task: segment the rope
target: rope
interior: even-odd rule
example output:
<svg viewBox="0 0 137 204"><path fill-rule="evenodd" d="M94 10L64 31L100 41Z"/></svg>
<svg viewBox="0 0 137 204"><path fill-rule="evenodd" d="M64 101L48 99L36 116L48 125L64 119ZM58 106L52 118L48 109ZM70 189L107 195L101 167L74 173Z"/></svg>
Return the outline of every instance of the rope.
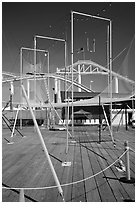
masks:
<svg viewBox="0 0 137 204"><path fill-rule="evenodd" d="M118 162L118 160L119 160L127 153L128 149L122 154L122 155L117 158L119 159L116 160L111 164L107 167L99 172L93 175L88 177L81 180L76 181L74 182L63 184L61 184L61 187L63 187L77 184L88 180L95 177L96 176L102 173L108 169L112 166L117 162ZM40 190L51 189L59 187L57 186L50 186L48 187L44 187L30 188L19 188L5 187L1 187L4 189L17 189L32 190Z"/></svg>

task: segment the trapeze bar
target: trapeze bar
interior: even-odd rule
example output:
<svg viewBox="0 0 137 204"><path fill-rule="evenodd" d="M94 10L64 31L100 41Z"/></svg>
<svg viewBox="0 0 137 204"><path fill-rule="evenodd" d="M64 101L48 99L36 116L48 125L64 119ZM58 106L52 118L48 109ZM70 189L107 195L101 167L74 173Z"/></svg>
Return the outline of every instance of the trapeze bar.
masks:
<svg viewBox="0 0 137 204"><path fill-rule="evenodd" d="M48 52L46 50L36 49L24 47L21 47L22 51L23 50L35 51L42 52Z"/></svg>
<svg viewBox="0 0 137 204"><path fill-rule="evenodd" d="M64 39L60 39L51 37L46 36L48 37L45 36L35 35L35 38L40 38L52 40L65 42L65 40Z"/></svg>
<svg viewBox="0 0 137 204"><path fill-rule="evenodd" d="M110 19L105 18L97 16L95 16L88 14L83 13L74 11L72 11L72 13L85 16L98 19L103 20L109 21L110 23Z"/></svg>

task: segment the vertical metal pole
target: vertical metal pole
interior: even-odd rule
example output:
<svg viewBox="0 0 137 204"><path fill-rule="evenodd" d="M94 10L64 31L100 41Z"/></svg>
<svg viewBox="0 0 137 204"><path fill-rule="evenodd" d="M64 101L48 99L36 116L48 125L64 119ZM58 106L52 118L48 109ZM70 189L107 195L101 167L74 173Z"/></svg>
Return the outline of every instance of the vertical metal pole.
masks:
<svg viewBox="0 0 137 204"><path fill-rule="evenodd" d="M126 167L126 179L129 180L131 179L130 174L130 165L129 154L129 150L128 141L125 141L124 145L125 147L125 151L127 151L125 155Z"/></svg>
<svg viewBox="0 0 137 204"><path fill-rule="evenodd" d="M74 94L73 91L74 93L73 80L73 53L74 55L73 50L73 11L71 11L71 63L72 71L71 69L72 75L72 137L74 137L74 113L73 98Z"/></svg>
<svg viewBox="0 0 137 204"><path fill-rule="evenodd" d="M125 104L125 125L127 131L128 129L127 116L127 104Z"/></svg>
<svg viewBox="0 0 137 204"><path fill-rule="evenodd" d="M36 118L36 91L37 93L36 86L37 88L36 83L36 70L37 56L36 50L37 46L36 37L34 37L34 105L35 103L34 112ZM35 124L34 126L34 132L35 130Z"/></svg>
<svg viewBox="0 0 137 204"><path fill-rule="evenodd" d="M101 99L99 95L99 144L101 141L101 115L100 111Z"/></svg>
<svg viewBox="0 0 137 204"><path fill-rule="evenodd" d="M10 111L13 111L13 102L12 104L13 100L13 96L10 92Z"/></svg>
<svg viewBox="0 0 137 204"><path fill-rule="evenodd" d="M58 190L63 199L64 202L64 200L63 191L59 181L56 173L51 160L47 149L41 133L39 128L34 114L29 101L27 97L27 94L26 93L23 85L21 85L24 95L25 98L29 108L34 124L38 135L42 146L45 154L47 158L50 168L54 178L55 182L58 187Z"/></svg>
<svg viewBox="0 0 137 204"><path fill-rule="evenodd" d="M64 55L65 59L64 62L65 70L64 77L65 81L64 88L64 100L66 103L65 99L67 99L66 84L67 86L66 81L66 40L65 43L65 57ZM65 116L64 117L66 122L67 118L67 107L64 107L64 114Z"/></svg>
<svg viewBox="0 0 137 204"><path fill-rule="evenodd" d="M13 82L10 82L10 110L13 111L13 99L14 89Z"/></svg>
<svg viewBox="0 0 137 204"><path fill-rule="evenodd" d="M112 118L112 22L110 19L110 126L112 138L113 138L113 133ZM113 141L114 143L114 138Z"/></svg>
<svg viewBox="0 0 137 204"><path fill-rule="evenodd" d="M80 63L78 66L78 83L81 84L81 76ZM78 92L81 92L81 88L78 87Z"/></svg>
<svg viewBox="0 0 137 204"><path fill-rule="evenodd" d="M67 88L67 80L66 82L67 74L66 73L67 69L66 71L67 65L67 43L65 39L65 63L64 61L65 65L65 91L64 89L65 93L65 99L67 99L67 90L66 92ZM66 142L66 155L68 152L68 124L67 111L67 107L65 107L65 118L67 123L66 126L67 133Z"/></svg>
<svg viewBox="0 0 137 204"><path fill-rule="evenodd" d="M65 40L65 63L64 61L65 68L65 72L66 72L67 60L67 42ZM66 74L67 73L65 73L65 74Z"/></svg>
<svg viewBox="0 0 137 204"><path fill-rule="evenodd" d="M23 83L22 78L23 69L22 62L22 47L20 50L20 75L21 79L20 82L22 86L22 81ZM21 108L20 115L20 129L22 129L22 101L23 103L22 96L22 88L20 91L20 99L21 105L20 103Z"/></svg>
<svg viewBox="0 0 137 204"><path fill-rule="evenodd" d="M48 84L47 90L48 88L48 93L47 94L49 95L49 99L48 104L50 100L50 97L49 92L50 94L49 89L49 52L47 52L47 67L48 71L47 69L48 74L48 78L47 83L48 81L47 86ZM50 108L47 108L47 127L49 130L50 126Z"/></svg>
<svg viewBox="0 0 137 204"><path fill-rule="evenodd" d="M67 140L66 151L66 155L68 152L68 135L69 133L68 128L69 116L69 96L68 99L68 106L67 119L67 128L66 126L67 130Z"/></svg>
<svg viewBox="0 0 137 204"><path fill-rule="evenodd" d="M93 42L93 52L96 52L96 41L94 37Z"/></svg>
<svg viewBox="0 0 137 204"><path fill-rule="evenodd" d="M18 115L20 108L18 108L16 114L14 123L12 132L11 137L12 138L14 134L15 130L16 123Z"/></svg>
<svg viewBox="0 0 137 204"><path fill-rule="evenodd" d="M37 61L36 56L37 58L36 54L36 50L37 46L36 41L36 37L34 37L34 102L36 106L36 66ZM34 108L36 111L36 107ZM35 111L35 115L36 117L36 113Z"/></svg>
<svg viewBox="0 0 137 204"><path fill-rule="evenodd" d="M12 100L12 94L10 94L10 111L13 111L13 107Z"/></svg>
<svg viewBox="0 0 137 204"><path fill-rule="evenodd" d="M110 66L109 62L110 64L109 59L109 24L107 27L107 62L108 76L108 97L109 95L109 91L110 87L109 89L110 84L110 80L109 76L110 78L109 67Z"/></svg>
<svg viewBox="0 0 137 204"><path fill-rule="evenodd" d="M48 88L50 94L49 85L49 70L50 72L49 67L49 52L47 52L47 56L48 62L47 61L48 71Z"/></svg>

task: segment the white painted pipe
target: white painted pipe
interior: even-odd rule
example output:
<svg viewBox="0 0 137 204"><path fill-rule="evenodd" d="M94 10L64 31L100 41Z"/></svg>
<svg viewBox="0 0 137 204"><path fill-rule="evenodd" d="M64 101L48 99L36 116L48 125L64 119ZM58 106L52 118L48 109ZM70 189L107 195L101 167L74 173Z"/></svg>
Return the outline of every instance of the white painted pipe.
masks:
<svg viewBox="0 0 137 204"><path fill-rule="evenodd" d="M69 116L69 97L68 100L68 106L67 119L67 125L66 126L67 130L67 134L66 147L66 155L68 152L68 137L69 131L68 130Z"/></svg>
<svg viewBox="0 0 137 204"><path fill-rule="evenodd" d="M81 76L80 65L78 65L78 83L81 84ZM81 88L79 86L78 88L78 92L81 92Z"/></svg>
<svg viewBox="0 0 137 204"><path fill-rule="evenodd" d="M73 79L74 79L73 76L73 70L74 64L73 66L74 62L73 63L74 59L74 52L73 54L74 50L74 46L73 48L74 44L74 43L73 28L74 30L73 22L74 24L73 19L73 11L71 11L71 64L72 70L71 68L72 80L72 137L74 137L74 117L73 119L74 115L74 107L73 100L74 94Z"/></svg>
<svg viewBox="0 0 137 204"><path fill-rule="evenodd" d="M127 151L125 155L126 167L126 179L129 181L131 179L130 172L130 165L129 154L129 150L128 141L125 141L124 145L125 147L125 151Z"/></svg>
<svg viewBox="0 0 137 204"><path fill-rule="evenodd" d="M115 93L118 93L118 77L115 76L114 78L115 82Z"/></svg>
<svg viewBox="0 0 137 204"><path fill-rule="evenodd" d="M15 129L17 119L20 108L18 108L16 114L14 124L11 136L11 139L13 137Z"/></svg>
<svg viewBox="0 0 137 204"><path fill-rule="evenodd" d="M27 96L26 92L23 85L21 85L24 95L25 98L29 108L31 115L33 119L34 124L40 140L42 146L48 161L50 168L54 178L55 182L58 187L58 190L63 199L64 202L63 191L62 189L56 173L51 160L47 149L41 133L39 128L34 114L32 109L30 105L30 103Z"/></svg>
<svg viewBox="0 0 137 204"><path fill-rule="evenodd" d="M114 143L114 139L112 133L108 120L105 110L103 105L102 103L102 107L104 114L107 124L107 125L109 129L112 140L113 144Z"/></svg>
<svg viewBox="0 0 137 204"><path fill-rule="evenodd" d="M24 189L20 189L19 200L19 202L25 202Z"/></svg>

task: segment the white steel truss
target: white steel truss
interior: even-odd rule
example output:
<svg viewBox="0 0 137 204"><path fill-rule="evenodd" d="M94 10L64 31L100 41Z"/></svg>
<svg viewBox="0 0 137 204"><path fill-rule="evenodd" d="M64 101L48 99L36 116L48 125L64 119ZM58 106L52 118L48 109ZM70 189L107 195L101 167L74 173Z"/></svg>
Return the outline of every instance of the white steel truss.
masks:
<svg viewBox="0 0 137 204"><path fill-rule="evenodd" d="M110 74L110 70L105 67L103 67L103 66L96 63L90 60L80 60L73 64L73 75L74 74L79 74L79 70L80 70L80 74L82 75L95 74L106 75ZM59 69L58 67L57 70L56 74L62 75L63 74L70 74L70 76L72 71L71 68L72 67L70 64L68 67ZM112 72L112 76L114 77L118 77L118 79L121 79L126 81L132 84L136 83L133 80L129 79L128 78L121 75L113 71Z"/></svg>

